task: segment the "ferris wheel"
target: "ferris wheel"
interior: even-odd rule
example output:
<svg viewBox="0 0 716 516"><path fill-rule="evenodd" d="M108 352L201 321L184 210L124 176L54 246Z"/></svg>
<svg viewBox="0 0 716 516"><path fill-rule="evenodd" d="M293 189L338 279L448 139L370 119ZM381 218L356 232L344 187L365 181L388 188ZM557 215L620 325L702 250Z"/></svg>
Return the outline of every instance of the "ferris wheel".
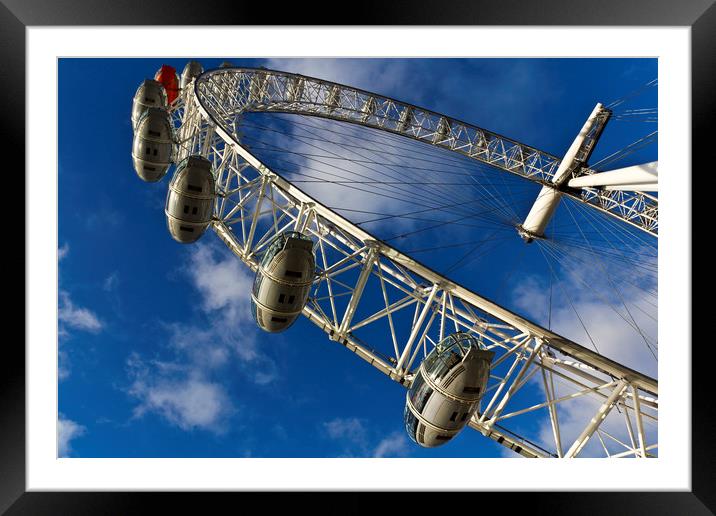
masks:
<svg viewBox="0 0 716 516"><path fill-rule="evenodd" d="M643 458L657 456L658 382L650 376L560 334L493 301L449 275L467 255L442 273L412 256L422 250L405 251L367 229L368 222L392 217L384 213L366 222L354 222L341 213L370 213L357 207L331 206L308 186L349 184L354 193L379 195L413 207L401 214L404 218L425 221L438 211L450 215L430 227L466 224L469 215L498 222L509 239L540 250L548 263L591 260L597 250L621 263L646 265L658 236L657 162L606 171L587 163L609 119L650 118L655 114L645 109L614 114L617 104L597 104L563 156L557 157L485 129L424 108L342 84L286 72L226 65L205 72L199 63L191 61L180 76L166 65L136 90L132 114L134 137L132 153L136 172L144 181L160 181L175 163L164 212L172 238L182 243L194 243L210 228L256 276L251 296L254 321L268 333L286 330L300 317L305 317L334 341L407 389L404 418L407 433L418 446L445 446L457 433L468 427L525 457L573 457L589 455ZM440 184L424 179L440 167L430 153L440 153L443 165L466 181L466 164L489 169L493 182L468 177L472 188L491 193L476 206L456 188L450 195L426 197L422 190ZM557 246L549 231L562 205L589 247L570 254ZM364 159L369 151L382 156L385 171L349 181L346 170L335 165L339 148L350 148L352 162L363 169L378 165L376 159ZM424 165L425 177L413 182L396 171L400 142L410 142L410 156ZM306 165L307 153L246 132L252 127L264 135L275 133L321 150L309 158L326 166L319 172ZM510 183L530 186L528 215L517 221ZM638 332L654 357L657 344L642 331L625 302L621 317ZM519 422L521 417L539 413L549 420L549 433ZM639 282L627 273L617 277L603 270L610 284ZM338 127L372 134L370 146L356 133L336 133ZM300 134L280 124L290 119L304 127ZM302 160L291 174L287 155ZM625 151L655 139L652 134ZM562 410L579 404L580 410Z"/></svg>

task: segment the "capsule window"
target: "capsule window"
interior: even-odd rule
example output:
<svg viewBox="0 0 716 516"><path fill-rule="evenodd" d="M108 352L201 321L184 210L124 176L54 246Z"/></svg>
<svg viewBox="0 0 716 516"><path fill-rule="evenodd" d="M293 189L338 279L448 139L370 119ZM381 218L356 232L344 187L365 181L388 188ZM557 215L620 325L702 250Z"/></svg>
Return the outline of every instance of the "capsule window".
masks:
<svg viewBox="0 0 716 516"><path fill-rule="evenodd" d="M420 423L417 434L417 439L418 443L424 443L424 437L426 426Z"/></svg>
<svg viewBox="0 0 716 516"><path fill-rule="evenodd" d="M154 171L157 169L154 167L145 165L144 168L144 170Z"/></svg>
<svg viewBox="0 0 716 516"><path fill-rule="evenodd" d="M156 147L153 151L153 155L155 156L157 155L157 151Z"/></svg>
<svg viewBox="0 0 716 516"><path fill-rule="evenodd" d="M148 130L148 134L152 136L159 137L161 136L161 133L152 130Z"/></svg>
<svg viewBox="0 0 716 516"><path fill-rule="evenodd" d="M458 413L459 412L453 412L449 420L454 422L456 420Z"/></svg>
<svg viewBox="0 0 716 516"><path fill-rule="evenodd" d="M411 397L411 401L418 413L422 413L425 407L433 392L433 389L426 383L421 383L418 389L413 391L413 395Z"/></svg>
<svg viewBox="0 0 716 516"><path fill-rule="evenodd" d="M188 183L187 188L188 190L200 193L203 191L202 187L189 184Z"/></svg>
<svg viewBox="0 0 716 516"><path fill-rule="evenodd" d="M475 387L465 386L463 389L463 393L478 394L480 393L480 387Z"/></svg>
<svg viewBox="0 0 716 516"><path fill-rule="evenodd" d="M181 226L180 225L180 229L181 231L190 232L194 232L194 228L193 227Z"/></svg>
<svg viewBox="0 0 716 516"><path fill-rule="evenodd" d="M451 437L450 436L442 435L438 435L434 437L436 438L434 439L444 441L450 440Z"/></svg>
<svg viewBox="0 0 716 516"><path fill-rule="evenodd" d="M464 422L466 419L468 415L468 413L467 412L462 415L461 422Z"/></svg>
<svg viewBox="0 0 716 516"><path fill-rule="evenodd" d="M284 323L287 322L287 318L282 317L278 317L272 316L271 321L274 322Z"/></svg>
<svg viewBox="0 0 716 516"><path fill-rule="evenodd" d="M416 431L419 425L419 421L417 419L406 405L404 416L405 427L410 437L414 440L416 439Z"/></svg>
<svg viewBox="0 0 716 516"><path fill-rule="evenodd" d="M193 206L192 213L194 215L198 214L197 213L198 208L195 206L194 208Z"/></svg>
<svg viewBox="0 0 716 516"><path fill-rule="evenodd" d="M279 303L284 303L285 297L285 293L284 295L283 293L279 295L279 300L278 298Z"/></svg>
<svg viewBox="0 0 716 516"><path fill-rule="evenodd" d="M151 150L150 147L147 147L146 150L146 154L150 155L151 154Z"/></svg>
<svg viewBox="0 0 716 516"><path fill-rule="evenodd" d="M263 281L263 276L259 274L258 274L254 282L254 286L253 291L254 295L258 295L261 285Z"/></svg>
<svg viewBox="0 0 716 516"><path fill-rule="evenodd" d="M293 304L295 299L295 295L290 295L288 299L288 303L291 304Z"/></svg>
<svg viewBox="0 0 716 516"><path fill-rule="evenodd" d="M421 407L420 412L422 413L423 408L424 408L431 396L433 392L432 388L430 390L426 392L423 396L422 400L420 402Z"/></svg>
<svg viewBox="0 0 716 516"><path fill-rule="evenodd" d="M298 271L286 270L285 272L285 276L290 277L300 278L302 277L302 273Z"/></svg>

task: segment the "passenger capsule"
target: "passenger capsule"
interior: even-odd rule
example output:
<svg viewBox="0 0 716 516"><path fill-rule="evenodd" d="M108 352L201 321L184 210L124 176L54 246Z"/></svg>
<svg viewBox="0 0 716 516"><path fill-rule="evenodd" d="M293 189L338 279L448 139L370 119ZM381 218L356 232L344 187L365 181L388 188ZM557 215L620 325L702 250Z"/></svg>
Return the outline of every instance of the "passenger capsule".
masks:
<svg viewBox="0 0 716 516"><path fill-rule="evenodd" d="M186 65L182 73L181 78L181 89L184 90L191 82L194 79L203 73L203 67L199 62L195 61L189 61Z"/></svg>
<svg viewBox="0 0 716 516"><path fill-rule="evenodd" d="M315 259L312 239L298 232L287 231L276 236L268 246L259 266L254 283L251 301L252 314L259 327L268 332L279 332L288 328L297 319L306 303L315 274Z"/></svg>
<svg viewBox="0 0 716 516"><path fill-rule="evenodd" d="M175 68L168 65L162 65L155 75L155 79L163 85L167 93L168 103L171 104L178 97L179 91L179 80Z"/></svg>
<svg viewBox="0 0 716 516"><path fill-rule="evenodd" d="M169 232L174 239L181 243L191 243L196 241L204 232L211 221L215 194L215 182L211 162L200 156L189 156L180 163L169 185L165 211Z"/></svg>
<svg viewBox="0 0 716 516"><path fill-rule="evenodd" d="M174 132L169 113L164 108L148 108L137 122L135 129L132 150L132 155L135 171L142 180L149 182L159 181L167 172L172 162L174 147Z"/></svg>
<svg viewBox="0 0 716 516"><path fill-rule="evenodd" d="M154 107L166 109L168 106L167 95L163 85L158 81L147 79L138 87L133 100L131 120L132 120L132 127L135 128L139 119L149 108Z"/></svg>
<svg viewBox="0 0 716 516"><path fill-rule="evenodd" d="M452 439L469 421L477 409L486 387L494 352L483 349L481 344L473 335L459 332L444 338L423 360L406 397L404 420L407 432L413 441L424 447L437 447Z"/></svg>

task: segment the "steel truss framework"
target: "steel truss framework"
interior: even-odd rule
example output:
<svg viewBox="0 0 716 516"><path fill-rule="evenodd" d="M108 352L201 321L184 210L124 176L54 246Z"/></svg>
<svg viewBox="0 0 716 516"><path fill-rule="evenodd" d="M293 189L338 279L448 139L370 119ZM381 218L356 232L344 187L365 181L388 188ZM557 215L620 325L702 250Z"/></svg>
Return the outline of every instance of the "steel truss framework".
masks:
<svg viewBox="0 0 716 516"><path fill-rule="evenodd" d="M559 158L489 131L425 109L362 90L318 79L276 71L248 69L224 69L205 74L197 84L206 107L228 121L238 112L271 112L296 114L319 117L361 125L394 133L446 149L542 184L552 185L551 180L559 166ZM658 197L641 192L608 190L596 188L574 188L564 187L565 194L603 211L653 235L658 237ZM572 177L596 173L582 162L570 172Z"/></svg>
<svg viewBox="0 0 716 516"><path fill-rule="evenodd" d="M298 113L349 121L397 133L435 145L444 146L533 180L547 181L558 165L558 158L429 111L355 89L297 75L263 70L226 68L205 73L171 107L178 128L178 161L191 154L200 154L213 161L217 191L212 228L233 253L255 272L263 250L275 234L290 229L306 232L316 241L317 275L304 315L332 340L339 343L389 377L408 388L421 359L444 335L457 330L471 332L496 353L487 390L469 427L526 457L573 457L584 454L617 457L650 457L657 450L658 382L587 349L516 314L447 279L360 229L269 169L240 142L239 131L243 112L259 110ZM377 298L383 302L381 310L370 312ZM535 413L543 417L544 425L535 425ZM527 424L520 416L532 414ZM600 192L599 196L625 192Z"/></svg>

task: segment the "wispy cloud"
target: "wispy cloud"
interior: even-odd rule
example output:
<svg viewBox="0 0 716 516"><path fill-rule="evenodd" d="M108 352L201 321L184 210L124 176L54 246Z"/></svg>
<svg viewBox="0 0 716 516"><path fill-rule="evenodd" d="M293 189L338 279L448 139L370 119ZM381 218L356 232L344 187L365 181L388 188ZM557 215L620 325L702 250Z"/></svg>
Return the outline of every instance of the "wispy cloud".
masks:
<svg viewBox="0 0 716 516"><path fill-rule="evenodd" d="M62 261L68 254L70 250L70 246L67 242L58 248L58 261Z"/></svg>
<svg viewBox="0 0 716 516"><path fill-rule="evenodd" d="M124 223L125 217L123 213L117 210L112 206L112 202L108 198L104 198L99 201L99 207L84 217L84 221L86 228L92 231L104 231L116 229Z"/></svg>
<svg viewBox="0 0 716 516"><path fill-rule="evenodd" d="M131 354L127 362L130 385L127 391L138 403L134 410L135 418L150 412L160 416L163 420L184 430L200 429L219 434L227 430L227 420L237 411L227 390L225 369L229 363L238 367L248 380L260 385L271 383L279 376L274 360L257 350L255 325L251 317L249 301L253 278L233 255L218 244L210 241L197 243L191 249L188 262L181 272L197 292L197 307L203 323L166 322L161 324L167 335L165 354L161 360L146 358L137 353Z"/></svg>
<svg viewBox="0 0 716 516"><path fill-rule="evenodd" d="M409 443L405 433L395 432L382 439L373 451L373 457L406 457L409 453Z"/></svg>
<svg viewBox="0 0 716 516"><path fill-rule="evenodd" d="M94 312L87 308L76 306L73 302L68 292L61 290L59 293L59 298L58 317L60 322L67 327L92 333L97 333L101 331L104 325Z"/></svg>
<svg viewBox="0 0 716 516"><path fill-rule="evenodd" d="M551 306L551 330L594 350L592 340L599 353L631 368L655 377L658 372L658 364L646 343L654 347L657 341L658 332L656 298L646 292L657 292L656 273L648 273L635 267L626 269L627 278L623 282L616 275L610 280L606 274L615 274L613 270L608 273L598 266L595 257L587 255L584 259L584 263L592 263L592 267L570 268L561 271L559 281L554 281L550 289L550 279L532 275L520 278L512 293L513 303L518 310L537 321L547 324L549 307ZM604 266L615 268L607 259ZM550 290L553 296L550 302Z"/></svg>
<svg viewBox="0 0 716 516"><path fill-rule="evenodd" d="M656 292L656 277L636 268L629 271L629 281L640 286L634 289L627 283L621 283L619 291L609 288L601 288L599 297L595 299L593 289L605 286L605 278L602 270L594 264L579 271L573 270L563 271L562 277L551 286L553 292L551 322L552 330L590 348L592 339L600 354L648 375L657 376L658 364L647 348L641 335L634 327L634 323L644 335L655 340L657 333L657 321L643 312L634 308L642 302L645 290ZM601 406L604 399L589 395L561 402L557 409L562 443L565 453ZM536 320L544 321L550 302L550 284L543 278L532 276L520 279L519 286L513 290L513 300L519 310ZM623 443L631 443L622 409L615 408L599 427ZM554 438L550 421L545 409L538 440L550 449L554 447ZM601 444L596 434L579 455L584 457L605 455ZM560 380L555 382L556 397L571 395L578 389ZM645 419L647 436L650 441L655 441L657 428ZM612 452L626 450L620 445L605 436L605 444ZM532 382L533 388L545 393L541 378L537 374ZM625 306L632 309L627 314ZM655 304L651 309L656 312Z"/></svg>
<svg viewBox="0 0 716 516"><path fill-rule="evenodd" d="M226 416L233 412L233 406L224 387L203 377L200 371L182 367L175 364L163 364L159 362L145 362L136 353L131 355L127 362L130 377L133 381L127 392L139 401L133 412L134 417L141 417L147 413L155 413L169 423L185 430L200 429L219 434L226 432L224 424Z"/></svg>
<svg viewBox="0 0 716 516"><path fill-rule="evenodd" d="M103 281L102 288L105 292L110 292L115 291L119 284L119 273L116 271L114 271Z"/></svg>
<svg viewBox="0 0 716 516"><path fill-rule="evenodd" d="M66 351L60 350L58 353L58 380L60 381L64 380L70 376L70 365L69 356Z"/></svg>
<svg viewBox="0 0 716 516"><path fill-rule="evenodd" d="M262 386L273 381L278 377L277 366L271 358L260 352L257 346L258 331L251 315L250 306L250 295L254 277L239 260L224 247L215 241L199 243L195 245L185 272L200 295L200 306L207 318L207 325L174 325L170 342L178 349L189 350L196 362L203 362L207 365L220 365L230 358L235 357L248 366L245 371L249 379Z"/></svg>
<svg viewBox="0 0 716 516"><path fill-rule="evenodd" d="M71 375L70 360L70 352L66 347L66 341L71 335L70 330L76 330L96 334L101 332L104 327L104 323L95 312L88 308L76 305L68 291L60 289L58 295L58 381L66 380ZM65 242L58 250L58 261L62 261L68 256L70 249L69 243Z"/></svg>
<svg viewBox="0 0 716 516"><path fill-rule="evenodd" d="M176 359L183 363L189 363L198 368L209 369L220 367L233 357L245 362L250 362L254 365L262 383L266 382L267 374L271 374L272 367L256 349L256 329L250 311L250 295L253 278L237 258L218 244L201 242L194 245L187 265L181 270L198 293L197 304L204 316L204 324L175 322L162 323L169 336L168 345L177 354Z"/></svg>
<svg viewBox="0 0 716 516"><path fill-rule="evenodd" d="M212 337L226 344L230 344L242 360L251 360L257 357L253 335L255 332L250 310L250 295L253 279L251 274L236 257L224 248L216 244L203 242L195 245L192 251L189 263L185 270L192 284L200 294L201 307L209 319L209 326L201 330L213 333Z"/></svg>
<svg viewBox="0 0 716 516"><path fill-rule="evenodd" d="M336 440L345 440L358 445L365 445L367 436L366 428L361 420L357 418L336 418L322 424L329 437Z"/></svg>
<svg viewBox="0 0 716 516"><path fill-rule="evenodd" d="M341 456L348 457L356 456L371 457L401 457L408 456L410 452L409 442L404 432L398 431L385 435L369 426L365 420L354 417L336 418L323 423L322 427L326 436L332 440L343 443L345 448Z"/></svg>
<svg viewBox="0 0 716 516"><path fill-rule="evenodd" d="M67 418L66 419L61 413L59 416L57 428L58 456L61 457L68 457L72 452L71 441L85 434L87 429L83 426Z"/></svg>

